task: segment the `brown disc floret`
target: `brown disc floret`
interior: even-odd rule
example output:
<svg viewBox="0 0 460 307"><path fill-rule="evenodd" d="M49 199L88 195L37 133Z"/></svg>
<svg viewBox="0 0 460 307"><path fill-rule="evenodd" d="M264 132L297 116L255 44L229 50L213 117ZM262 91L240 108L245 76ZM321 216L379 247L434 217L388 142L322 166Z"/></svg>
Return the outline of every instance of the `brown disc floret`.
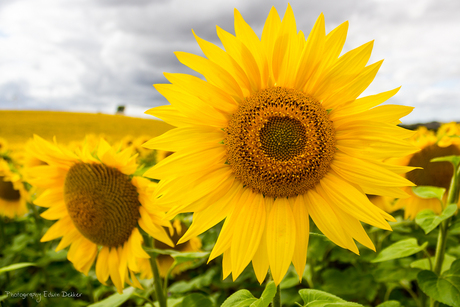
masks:
<svg viewBox="0 0 460 307"><path fill-rule="evenodd" d="M276 87L271 87L256 93L246 98L233 115L228 126L225 130L228 162L232 168L234 175L255 192L274 197L287 197L303 194L317 184L329 170L335 151L335 132L327 112L320 102L298 90Z"/></svg>

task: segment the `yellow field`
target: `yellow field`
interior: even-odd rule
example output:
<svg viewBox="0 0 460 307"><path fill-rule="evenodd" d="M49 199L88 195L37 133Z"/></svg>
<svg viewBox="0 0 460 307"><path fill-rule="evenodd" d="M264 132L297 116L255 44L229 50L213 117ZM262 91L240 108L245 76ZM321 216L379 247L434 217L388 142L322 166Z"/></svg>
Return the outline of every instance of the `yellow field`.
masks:
<svg viewBox="0 0 460 307"><path fill-rule="evenodd" d="M26 141L36 134L48 140L52 140L55 135L59 143L67 143L72 141L83 140L86 134L92 133L98 135L103 135L108 141L113 142L117 141L127 136L137 137L140 136L149 136L153 137L159 135L172 128L172 126L161 121L157 120L136 118L119 115L114 115L83 113L57 112L45 111L0 111L0 137L6 139L10 148L20 147L24 145Z"/></svg>

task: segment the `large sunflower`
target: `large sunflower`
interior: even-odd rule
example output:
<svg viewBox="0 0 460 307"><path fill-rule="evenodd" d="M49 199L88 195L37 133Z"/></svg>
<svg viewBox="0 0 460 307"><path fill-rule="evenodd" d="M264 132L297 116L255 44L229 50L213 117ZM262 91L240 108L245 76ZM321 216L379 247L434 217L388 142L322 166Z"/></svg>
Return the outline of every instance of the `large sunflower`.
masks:
<svg viewBox="0 0 460 307"><path fill-rule="evenodd" d="M410 137L413 133L397 126L399 118L411 112L411 107L388 105L375 107L394 95L399 89L357 99L373 80L382 61L366 66L374 43L370 42L339 56L345 41L348 23L344 23L326 35L323 14L319 16L308 39L297 29L292 9L289 5L282 21L274 8L269 12L260 40L235 9L235 36L217 27L217 32L225 51L194 35L206 58L183 52L176 52L179 61L204 76L205 80L186 74L164 74L172 84L158 84L154 87L168 99L171 105L157 107L146 112L178 127L148 142L146 147L175 152L144 175L161 180L155 194L160 205L169 206L168 219L182 212L194 212L193 223L179 244L226 219L210 258L223 254L224 278L230 274L235 280L251 261L259 282L263 281L269 267L276 284L280 283L291 262L301 278L306 261L309 232L309 215L323 233L339 246L359 252L353 239L374 250L373 244L365 232L360 221L385 229L391 229L386 220L394 220L391 216L372 204L365 194L399 197L406 196L399 187L413 184L396 173L403 173L412 168L391 165L380 161L392 156L402 156L418 150L402 139Z"/></svg>
<svg viewBox="0 0 460 307"><path fill-rule="evenodd" d="M448 191L453 173L453 168L450 162L429 162L434 158L453 155L460 155L460 130L458 125L454 123L442 124L436 133L422 126L417 129L416 134L409 140L420 149L420 151L398 159L392 159L391 161L398 164L416 167L420 167L405 174L405 177L417 185L442 187ZM438 199L434 198L424 199L417 196L413 193L411 188L407 186L406 191L411 197L397 200L395 205L399 208L404 208L406 218L414 219L419 211L426 209L431 209L438 215L442 210L442 206ZM446 192L444 201L448 198Z"/></svg>
<svg viewBox="0 0 460 307"><path fill-rule="evenodd" d="M139 226L152 237L169 245L174 246L163 227L171 227L170 223L163 219L165 214L159 210L150 196L156 184L144 178L131 177L137 167L135 156L131 157L129 149L117 153L107 142L101 140L93 156L91 147L85 146L77 153L70 151L35 136L34 141L28 148L39 159L47 164L29 169L31 184L46 190L34 201L37 205L50 208L41 215L46 219L58 221L50 227L41 240L43 242L63 237L56 249L56 252L70 245L67 257L74 265L77 270L87 274L97 256L96 274L99 281L104 284L109 276L120 293L126 283L142 288L134 273L142 271L141 278L152 277L149 261L149 256L142 248L143 238L139 230Z"/></svg>
<svg viewBox="0 0 460 307"><path fill-rule="evenodd" d="M9 163L0 157L0 215L6 216L12 218L22 216L27 213L27 204L28 194L21 179L20 175L14 172L10 169Z"/></svg>

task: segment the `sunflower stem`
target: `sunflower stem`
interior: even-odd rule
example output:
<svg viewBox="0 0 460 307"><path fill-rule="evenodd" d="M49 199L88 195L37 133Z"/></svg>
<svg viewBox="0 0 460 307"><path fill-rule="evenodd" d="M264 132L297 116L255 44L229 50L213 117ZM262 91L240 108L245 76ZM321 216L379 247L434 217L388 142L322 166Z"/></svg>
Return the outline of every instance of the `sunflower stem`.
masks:
<svg viewBox="0 0 460 307"><path fill-rule="evenodd" d="M6 239L4 225L4 217L2 216L0 216L0 246L4 247L5 245L6 247Z"/></svg>
<svg viewBox="0 0 460 307"><path fill-rule="evenodd" d="M281 307L281 292L280 285L277 286L277 291L273 299L272 303L272 307Z"/></svg>
<svg viewBox="0 0 460 307"><path fill-rule="evenodd" d="M448 234L449 225L451 218L442 221L439 227L438 238L436 247L435 258L434 266L433 271L436 275L440 275L441 273L445 252ZM450 204L454 204L458 203L459 197L459 186L458 188L459 180L458 181L460 169L458 166L458 162L456 163L452 162L454 170L449 189L447 198L446 207ZM438 306L438 302L431 298L430 301L430 307L434 307Z"/></svg>
<svg viewBox="0 0 460 307"><path fill-rule="evenodd" d="M151 254L150 262L153 274L154 280L153 279L155 290L155 292L156 298L160 306L161 307L167 307L167 303L165 293L166 289L163 289L156 260L156 255L154 252L153 257ZM147 238L145 239L147 247L155 248L154 247L154 239L152 238Z"/></svg>
<svg viewBox="0 0 460 307"><path fill-rule="evenodd" d="M165 277L164 281L164 285L163 288L165 292L165 297L167 294L168 280L171 273L175 266L176 265L172 265L168 270Z"/></svg>
<svg viewBox="0 0 460 307"><path fill-rule="evenodd" d="M36 207L33 203L27 202L28 207L31 208L33 213L35 225L36 231L37 229L38 238L35 242L37 249L41 251L44 256L46 253L46 251L43 244L40 244L40 240L42 235L43 225L38 213L38 211Z"/></svg>

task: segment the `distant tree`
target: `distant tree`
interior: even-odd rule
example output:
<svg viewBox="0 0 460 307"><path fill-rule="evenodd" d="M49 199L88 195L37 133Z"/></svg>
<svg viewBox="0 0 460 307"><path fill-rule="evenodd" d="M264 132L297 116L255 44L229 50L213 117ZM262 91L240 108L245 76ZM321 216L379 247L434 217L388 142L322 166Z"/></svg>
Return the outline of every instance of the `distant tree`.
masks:
<svg viewBox="0 0 460 307"><path fill-rule="evenodd" d="M124 105L119 105L117 108L116 114L119 115L124 115L125 107Z"/></svg>

